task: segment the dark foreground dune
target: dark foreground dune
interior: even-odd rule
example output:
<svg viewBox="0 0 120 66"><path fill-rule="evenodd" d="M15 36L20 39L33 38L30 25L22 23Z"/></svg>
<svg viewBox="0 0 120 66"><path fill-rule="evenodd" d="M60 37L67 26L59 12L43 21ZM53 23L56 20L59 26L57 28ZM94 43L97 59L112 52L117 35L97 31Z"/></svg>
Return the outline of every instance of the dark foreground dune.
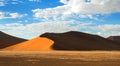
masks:
<svg viewBox="0 0 120 66"><path fill-rule="evenodd" d="M0 31L0 49L13 45L17 44L18 43L26 41L26 39L23 39L12 36L4 33Z"/></svg>
<svg viewBox="0 0 120 66"><path fill-rule="evenodd" d="M53 51L49 52L45 51L0 51L0 66L120 66L120 52L114 51L80 51L82 52L77 51L71 52L73 51Z"/></svg>
<svg viewBox="0 0 120 66"><path fill-rule="evenodd" d="M120 44L120 36L111 36L107 38L107 39L111 40Z"/></svg>
<svg viewBox="0 0 120 66"><path fill-rule="evenodd" d="M40 36L42 37L46 37L54 41L54 43L52 47L53 49L58 50L120 50L120 44L115 42L111 40L109 40L100 36L96 35L89 34L80 32L72 31L64 33L46 33Z"/></svg>

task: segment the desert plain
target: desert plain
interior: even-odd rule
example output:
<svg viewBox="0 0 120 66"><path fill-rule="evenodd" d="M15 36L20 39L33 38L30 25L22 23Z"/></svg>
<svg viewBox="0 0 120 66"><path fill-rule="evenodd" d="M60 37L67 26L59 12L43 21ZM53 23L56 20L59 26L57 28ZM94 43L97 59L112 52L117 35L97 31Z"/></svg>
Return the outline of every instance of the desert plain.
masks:
<svg viewBox="0 0 120 66"><path fill-rule="evenodd" d="M120 66L120 52L118 51L0 51L0 66Z"/></svg>

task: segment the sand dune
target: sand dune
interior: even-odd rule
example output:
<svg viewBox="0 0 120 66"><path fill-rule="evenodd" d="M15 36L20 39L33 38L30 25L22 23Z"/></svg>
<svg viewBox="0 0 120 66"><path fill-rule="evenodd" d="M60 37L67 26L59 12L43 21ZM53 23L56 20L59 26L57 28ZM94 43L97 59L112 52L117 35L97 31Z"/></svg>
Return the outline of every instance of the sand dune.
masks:
<svg viewBox="0 0 120 66"><path fill-rule="evenodd" d="M80 32L72 31L64 33L47 33L43 34L39 37L35 38L31 40L16 44L3 49L1 50L16 50L25 51L23 50L28 51L38 51L53 50L120 50L120 44L111 40L109 40L100 36L96 35L89 34Z"/></svg>
<svg viewBox="0 0 120 66"><path fill-rule="evenodd" d="M27 41L27 40L19 38L12 36L11 36L0 31L0 49L13 45L14 45L21 42Z"/></svg>
<svg viewBox="0 0 120 66"><path fill-rule="evenodd" d="M39 51L46 50L52 50L51 45L53 45L54 42L51 40L47 38L43 37L39 37L35 38L31 40L21 43L8 47L3 49L4 50L19 50L17 51L21 50L20 51L24 50L31 51L36 51L34 50L38 51L41 50Z"/></svg>
<svg viewBox="0 0 120 66"><path fill-rule="evenodd" d="M117 43L102 37L101 36L89 34L80 32L72 31L64 33L46 33L40 36L42 37L46 37L53 40L55 42L53 46L52 45L53 49L58 50L120 50L120 45Z"/></svg>
<svg viewBox="0 0 120 66"><path fill-rule="evenodd" d="M111 40L120 44L120 36L111 36L107 38L107 39Z"/></svg>

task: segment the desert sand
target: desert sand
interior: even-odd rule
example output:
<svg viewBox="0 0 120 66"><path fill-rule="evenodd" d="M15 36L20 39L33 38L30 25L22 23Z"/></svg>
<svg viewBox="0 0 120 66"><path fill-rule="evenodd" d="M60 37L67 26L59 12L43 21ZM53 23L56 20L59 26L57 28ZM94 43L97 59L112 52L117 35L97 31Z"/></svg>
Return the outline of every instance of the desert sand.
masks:
<svg viewBox="0 0 120 66"><path fill-rule="evenodd" d="M120 66L120 52L116 51L0 51L0 66Z"/></svg>

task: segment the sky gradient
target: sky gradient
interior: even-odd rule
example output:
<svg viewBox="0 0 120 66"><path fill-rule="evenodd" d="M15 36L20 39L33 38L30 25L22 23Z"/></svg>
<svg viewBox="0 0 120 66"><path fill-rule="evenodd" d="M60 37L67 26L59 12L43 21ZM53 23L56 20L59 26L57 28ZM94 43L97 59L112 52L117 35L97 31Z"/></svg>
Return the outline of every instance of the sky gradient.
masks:
<svg viewBox="0 0 120 66"><path fill-rule="evenodd" d="M58 33L70 31L77 31L84 32L88 33L95 34L105 37L111 36L120 35L120 0L0 0L0 31L2 31L8 34L19 37L23 38L30 39L34 38L46 32L51 32Z"/></svg>

